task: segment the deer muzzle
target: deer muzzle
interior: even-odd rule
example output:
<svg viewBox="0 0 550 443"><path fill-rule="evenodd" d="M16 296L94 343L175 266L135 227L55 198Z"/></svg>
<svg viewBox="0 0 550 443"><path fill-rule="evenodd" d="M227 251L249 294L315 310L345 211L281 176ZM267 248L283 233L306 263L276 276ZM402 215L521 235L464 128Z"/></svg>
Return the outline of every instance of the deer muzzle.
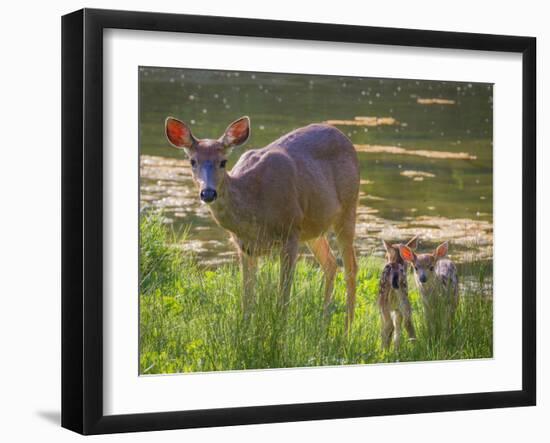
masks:
<svg viewBox="0 0 550 443"><path fill-rule="evenodd" d="M215 189L207 188L200 191L200 198L203 202L208 203L210 203L217 199L217 193Z"/></svg>
<svg viewBox="0 0 550 443"><path fill-rule="evenodd" d="M399 276L397 273L393 273L391 281L392 281L392 286L394 289L398 289L399 287Z"/></svg>

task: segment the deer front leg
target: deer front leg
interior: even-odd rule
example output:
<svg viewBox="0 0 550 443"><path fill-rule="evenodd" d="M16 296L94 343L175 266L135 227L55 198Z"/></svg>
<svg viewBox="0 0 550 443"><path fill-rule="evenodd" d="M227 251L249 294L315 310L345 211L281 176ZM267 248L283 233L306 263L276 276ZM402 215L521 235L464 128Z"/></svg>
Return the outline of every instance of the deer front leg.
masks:
<svg viewBox="0 0 550 443"><path fill-rule="evenodd" d="M394 348L397 352L400 348L401 336L402 316L401 312L397 310L391 311L391 316L393 324L393 340Z"/></svg>
<svg viewBox="0 0 550 443"><path fill-rule="evenodd" d="M242 251L240 252L241 268L243 281L242 310L245 319L248 319L252 313L255 305L255 287L256 279L257 261L256 257L251 256Z"/></svg>
<svg viewBox="0 0 550 443"><path fill-rule="evenodd" d="M292 236L284 243L281 250L280 267L279 303L280 307L286 315L290 299L290 295L295 267L298 250L298 240L296 236Z"/></svg>
<svg viewBox="0 0 550 443"><path fill-rule="evenodd" d="M435 310L433 304L433 300L430 300L430 295L421 293L423 306L424 318L428 335L433 335L435 331Z"/></svg>
<svg viewBox="0 0 550 443"><path fill-rule="evenodd" d="M391 311L388 298L388 294L381 292L378 301L381 320L381 332L382 348L386 350L389 348L390 342L394 327L393 322L391 316Z"/></svg>
<svg viewBox="0 0 550 443"><path fill-rule="evenodd" d="M354 220L351 220L337 235L338 244L341 251L344 265L344 273L346 284L347 306L345 324L345 330L348 335L351 331L351 327L354 317L356 297L356 286L357 264L353 243L354 235Z"/></svg>
<svg viewBox="0 0 550 443"><path fill-rule="evenodd" d="M308 242L308 245L323 270L325 279L324 284L325 285L324 289L325 293L324 300L324 315L328 316L329 312L329 308L332 301L335 276L337 271L337 265L336 260L330 248L330 246L326 238L323 236Z"/></svg>

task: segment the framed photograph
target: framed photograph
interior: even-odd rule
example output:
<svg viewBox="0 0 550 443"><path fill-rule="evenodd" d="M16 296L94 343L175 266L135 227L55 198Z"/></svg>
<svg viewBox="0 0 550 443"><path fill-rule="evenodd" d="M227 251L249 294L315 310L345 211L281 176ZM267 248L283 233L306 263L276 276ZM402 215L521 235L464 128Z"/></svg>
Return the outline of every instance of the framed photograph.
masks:
<svg viewBox="0 0 550 443"><path fill-rule="evenodd" d="M83 9L62 17L62 426L83 434L93 434L536 405L536 320L535 38L231 18Z"/></svg>

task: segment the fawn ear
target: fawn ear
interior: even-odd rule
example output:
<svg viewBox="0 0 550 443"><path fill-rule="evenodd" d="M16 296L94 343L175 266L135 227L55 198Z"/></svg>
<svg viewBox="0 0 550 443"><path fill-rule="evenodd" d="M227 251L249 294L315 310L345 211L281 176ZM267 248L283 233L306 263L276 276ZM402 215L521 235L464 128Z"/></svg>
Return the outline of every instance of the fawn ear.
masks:
<svg viewBox="0 0 550 443"><path fill-rule="evenodd" d="M165 122L165 134L170 143L175 147L179 149L184 149L187 155L190 156L195 147L196 141L187 125L183 122L172 117L168 117Z"/></svg>
<svg viewBox="0 0 550 443"><path fill-rule="evenodd" d="M398 250L392 245L386 241L382 240L384 248L387 254L387 258L391 261L395 261L397 258L398 254Z"/></svg>
<svg viewBox="0 0 550 443"><path fill-rule="evenodd" d="M409 240L406 244L409 248L413 249L417 249L418 247L418 235L415 235L414 237Z"/></svg>
<svg viewBox="0 0 550 443"><path fill-rule="evenodd" d="M400 244L399 247L399 252L403 260L410 262L414 262L416 257L415 254L409 246L404 245Z"/></svg>
<svg viewBox="0 0 550 443"><path fill-rule="evenodd" d="M439 245L436 249L434 253L434 256L437 260L437 258L441 258L445 256L447 254L448 250L448 243L446 240L445 242Z"/></svg>
<svg viewBox="0 0 550 443"><path fill-rule="evenodd" d="M222 136L221 140L227 153L228 153L235 147L244 144L248 139L250 135L250 120L248 116L244 116L235 121L229 125Z"/></svg>

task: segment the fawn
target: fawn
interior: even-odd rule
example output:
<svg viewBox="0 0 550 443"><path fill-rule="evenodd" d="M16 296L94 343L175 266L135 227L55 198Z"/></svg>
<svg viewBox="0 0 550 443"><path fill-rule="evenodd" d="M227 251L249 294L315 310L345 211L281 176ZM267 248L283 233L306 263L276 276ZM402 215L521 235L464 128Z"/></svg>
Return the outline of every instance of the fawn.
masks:
<svg viewBox="0 0 550 443"><path fill-rule="evenodd" d="M449 330L459 301L458 274L456 266L450 259L444 258L448 251L448 242L446 241L437 247L433 253L416 254L408 245L399 245L399 251L401 256L405 261L413 264L415 280L421 295L426 323L430 333L434 332L439 320L444 329Z"/></svg>
<svg viewBox="0 0 550 443"><path fill-rule="evenodd" d="M399 247L404 245L398 244L390 244L383 239L383 243L386 253L386 264L382 272L379 287L378 302L381 318L381 327L382 345L384 349L389 348L391 338L393 333L393 341L394 347L397 351L400 347L401 329L401 325L403 320L410 340L415 340L416 336L412 320L412 312L408 296L407 273L407 263L402 258L399 252ZM406 245L409 248L417 248L417 238L415 235Z"/></svg>

